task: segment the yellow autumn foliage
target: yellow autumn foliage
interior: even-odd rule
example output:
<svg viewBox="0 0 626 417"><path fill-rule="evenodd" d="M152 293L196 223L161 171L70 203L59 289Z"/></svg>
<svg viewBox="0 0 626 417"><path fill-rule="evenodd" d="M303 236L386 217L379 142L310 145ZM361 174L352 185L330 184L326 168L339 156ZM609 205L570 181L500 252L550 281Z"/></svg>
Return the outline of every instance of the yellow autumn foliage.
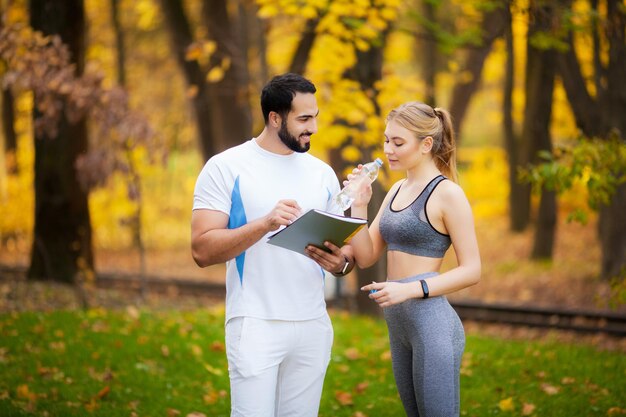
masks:
<svg viewBox="0 0 626 417"><path fill-rule="evenodd" d="M403 102L423 99L426 86L416 64L415 38L406 31L390 31L384 52L383 79L375 84L376 104L371 91L365 91L358 83L344 78L345 72L356 64L358 50L365 51L388 25L406 14L409 4L396 0L256 0L260 17L268 20L267 47L268 73L273 75L287 70L307 19L321 17L305 74L318 86L319 132L313 138L312 153L327 161L329 149L339 148L343 158L354 165L369 157L386 159L382 153L385 114ZM172 151L166 166L148 165L144 149L134 150L133 156L142 178L142 235L148 248L187 247L189 238L189 222L194 184L203 161L197 149L194 121L188 107L188 95L193 96L193 89L188 89L172 56L157 3L151 0L139 0L132 2L122 2L127 20L135 23L142 34L151 33L148 40L137 39L127 63L131 104L135 108L145 109L155 128ZM485 63L482 78L482 88L474 97L464 127L464 136L459 154L460 182L471 202L475 216L482 218L507 215L508 167L499 129L501 121L502 82L505 58L503 41L496 41ZM28 239L33 229L33 155L30 111L33 99L24 94L16 104L16 128L20 135L17 154L18 174L3 177L0 183L0 239L17 236ZM90 193L90 207L96 248L126 248L132 246L132 233L127 223L137 207L127 196L125 175L116 174L105 187ZM108 1L87 0L86 4L91 28L87 57L100 63L111 83L115 78L115 57L109 20ZM514 11L513 22L515 57L514 121L519 125L523 119L526 34L528 15L524 12L527 1L522 1ZM554 95L552 134L558 142L575 135L575 125L562 86L557 84ZM458 58L443 56L446 69L437 75L437 103L446 107L449 94L456 81L468 79ZM589 80L592 61L588 38L576 37L577 54L585 60L583 72ZM583 186L576 188L559 199L562 209L576 206L587 197ZM204 40L188 53L188 59L203 59L215 53L215 42ZM591 17L586 2L574 1L574 10L578 24L586 24ZM452 3L464 12L469 23L480 16L474 4L456 0ZM221 80L230 63L227 59L207 72L207 79L214 82ZM379 180L387 189L402 173L382 172ZM27 20L24 9L10 8L9 19ZM206 39L205 29L197 28L196 39ZM371 156L364 155L366 148L375 148ZM199 2L190 2L193 11L199 8ZM251 100L257 105L256 89ZM380 115L375 114L375 103L380 109ZM605 50L600 59L607 59Z"/></svg>

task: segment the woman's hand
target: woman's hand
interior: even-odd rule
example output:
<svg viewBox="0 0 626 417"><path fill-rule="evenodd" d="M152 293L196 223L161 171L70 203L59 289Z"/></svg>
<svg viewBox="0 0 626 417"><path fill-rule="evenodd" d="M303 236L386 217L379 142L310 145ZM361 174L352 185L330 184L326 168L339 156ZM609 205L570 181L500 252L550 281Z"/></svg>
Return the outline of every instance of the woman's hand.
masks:
<svg viewBox="0 0 626 417"><path fill-rule="evenodd" d="M415 282L403 283L388 281L386 282L378 283L374 282L361 288L362 291L370 291L369 298L377 302L381 308L401 303L411 298L417 297L419 295L415 289ZM375 289L375 293L371 291Z"/></svg>
<svg viewBox="0 0 626 417"><path fill-rule="evenodd" d="M371 198L372 194L372 190L371 183L365 179L361 180L358 175L364 165L360 164L355 168L353 169L352 173L348 175L347 180L343 182L344 187L351 183L353 183L358 187L355 195L355 199L352 204L352 207L358 207L367 206Z"/></svg>

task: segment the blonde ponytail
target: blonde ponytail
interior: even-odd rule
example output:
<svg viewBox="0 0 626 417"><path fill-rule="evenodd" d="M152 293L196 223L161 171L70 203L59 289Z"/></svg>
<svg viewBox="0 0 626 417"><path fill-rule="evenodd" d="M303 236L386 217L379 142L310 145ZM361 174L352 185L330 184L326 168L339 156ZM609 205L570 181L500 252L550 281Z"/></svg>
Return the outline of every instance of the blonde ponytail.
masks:
<svg viewBox="0 0 626 417"><path fill-rule="evenodd" d="M442 128L442 133L438 148L432 155L436 158L435 162L438 168L442 173L455 182L458 182L458 175L456 163L456 140L451 115L447 110L438 107L433 109L435 115L440 119Z"/></svg>

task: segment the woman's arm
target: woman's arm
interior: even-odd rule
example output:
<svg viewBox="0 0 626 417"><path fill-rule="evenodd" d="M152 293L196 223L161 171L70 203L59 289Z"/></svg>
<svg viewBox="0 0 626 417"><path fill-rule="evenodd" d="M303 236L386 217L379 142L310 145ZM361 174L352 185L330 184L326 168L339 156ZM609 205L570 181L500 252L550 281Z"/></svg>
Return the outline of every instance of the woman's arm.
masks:
<svg viewBox="0 0 626 417"><path fill-rule="evenodd" d="M352 247L356 263L360 268L366 268L374 264L380 257L386 246L379 229L380 218L384 210L391 198L395 193L401 182L401 181L393 185L391 189L386 196L376 216L370 225L362 228L353 238L349 243ZM351 214L352 217L367 218L367 207L372 194L371 185L368 185L361 195L360 194L352 205Z"/></svg>
<svg viewBox="0 0 626 417"><path fill-rule="evenodd" d="M448 294L476 284L480 281L481 269L481 262L471 207L462 189L456 183L448 182L441 195L442 218L448 233L450 235L457 259L458 266L432 279L426 279L429 286L430 294L434 296Z"/></svg>

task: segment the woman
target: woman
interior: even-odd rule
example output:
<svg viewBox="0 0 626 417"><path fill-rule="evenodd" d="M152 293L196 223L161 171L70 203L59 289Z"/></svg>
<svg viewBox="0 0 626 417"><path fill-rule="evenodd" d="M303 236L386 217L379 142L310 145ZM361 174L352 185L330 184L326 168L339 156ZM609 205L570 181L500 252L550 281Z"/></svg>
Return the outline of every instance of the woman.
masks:
<svg viewBox="0 0 626 417"><path fill-rule="evenodd" d="M444 296L477 283L480 279L481 265L470 205L463 191L456 183L456 155L454 134L449 112L417 102L409 102L391 111L387 118L384 149L391 170L406 170L406 178L393 185L371 225L358 233L351 242L358 267L365 268L375 263L386 247L387 255L387 281L363 286L362 291L370 291L369 297L383 307L388 328L395 380L407 416L434 417L458 416L460 411L460 395L459 378L461 359L465 343L463 327L457 315ZM351 216L367 218L367 207L372 193L370 185L362 185L352 207ZM452 243L459 265L443 274L439 272L445 252ZM347 179L352 179L360 166Z"/></svg>

